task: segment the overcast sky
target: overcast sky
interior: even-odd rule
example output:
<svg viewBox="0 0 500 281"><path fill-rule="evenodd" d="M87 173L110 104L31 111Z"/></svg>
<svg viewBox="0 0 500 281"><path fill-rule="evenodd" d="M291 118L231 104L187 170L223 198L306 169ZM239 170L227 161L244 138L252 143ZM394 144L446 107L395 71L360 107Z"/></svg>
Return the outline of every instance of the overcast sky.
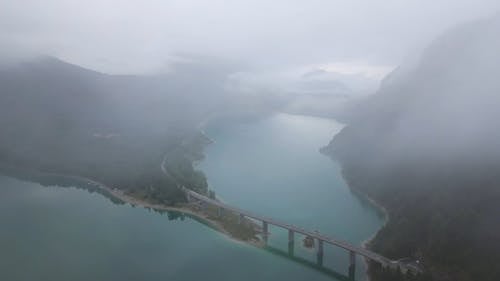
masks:
<svg viewBox="0 0 500 281"><path fill-rule="evenodd" d="M363 72L367 75L378 76L394 67L437 35L453 25L465 21L493 15L500 10L500 1L496 0L290 0L179 0L175 1L163 0L129 1L125 0L0 0L0 47L3 56L29 52L44 53L57 56L71 62L102 71L114 73L137 73L157 71L182 54L208 55L241 62L254 68L269 71L314 66L341 72Z"/></svg>

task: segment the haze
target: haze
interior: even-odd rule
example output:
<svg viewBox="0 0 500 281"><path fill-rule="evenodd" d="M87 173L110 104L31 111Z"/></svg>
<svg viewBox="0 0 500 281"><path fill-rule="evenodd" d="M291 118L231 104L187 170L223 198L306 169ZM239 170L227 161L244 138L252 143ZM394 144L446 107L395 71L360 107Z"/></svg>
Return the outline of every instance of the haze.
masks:
<svg viewBox="0 0 500 281"><path fill-rule="evenodd" d="M0 12L0 44L2 53L32 52L54 56L97 70L112 73L141 73L161 70L184 54L210 56L242 62L257 69L282 71L291 69L342 62L373 66L393 67L446 29L458 23L491 15L500 8L500 3L494 0L472 1L439 0L379 1L296 1L292 0L264 1L192 1L122 1L116 0L64 1L60 0L32 1L2 1Z"/></svg>
<svg viewBox="0 0 500 281"><path fill-rule="evenodd" d="M31 280L46 275L48 280L123 280L135 275L144 280L170 279L175 280L341 280L406 281L500 281L500 187L500 109L500 1L412 0L364 1L360 0L184 1L61 1L0 1L0 193L0 265L0 280ZM77 192L71 202L58 199L62 187L76 187L100 194L123 206L101 205L99 212L91 208L94 198L83 199ZM142 219L102 228L132 205ZM144 208L160 212L180 224L151 226L149 219L159 215L146 213ZM74 211L69 222L62 220L69 210ZM245 243L237 247L227 246L235 240ZM41 191L40 185L59 186Z"/></svg>

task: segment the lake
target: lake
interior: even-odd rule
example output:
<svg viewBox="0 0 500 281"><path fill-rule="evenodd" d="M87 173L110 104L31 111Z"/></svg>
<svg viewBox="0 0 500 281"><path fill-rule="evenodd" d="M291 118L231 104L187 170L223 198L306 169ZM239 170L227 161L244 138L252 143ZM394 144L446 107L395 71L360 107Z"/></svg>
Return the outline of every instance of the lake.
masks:
<svg viewBox="0 0 500 281"><path fill-rule="evenodd" d="M176 213L161 214L146 209L114 204L103 196L80 189L54 186L45 186L0 175L0 274L3 280L228 280L341 280L347 272L348 252L325 245L324 270L314 267L315 252L301 247L301 236L296 236L295 254L293 258L286 255L288 238L286 230L270 227L269 249L261 249L231 240L195 220ZM350 192L342 178L338 164L318 152L342 127L340 123L329 119L283 114L276 114L265 118L257 119L211 122L205 129L207 135L216 142L206 148L206 159L197 166L206 173L210 187L225 202L253 212L323 233L358 245L377 231L385 220L379 211ZM358 258L356 280L365 279L363 263Z"/></svg>

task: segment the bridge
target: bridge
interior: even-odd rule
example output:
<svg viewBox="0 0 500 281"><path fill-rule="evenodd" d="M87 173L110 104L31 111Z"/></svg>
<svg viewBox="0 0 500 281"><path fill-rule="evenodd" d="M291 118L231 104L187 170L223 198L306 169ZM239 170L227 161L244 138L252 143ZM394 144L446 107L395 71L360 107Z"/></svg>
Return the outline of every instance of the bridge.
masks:
<svg viewBox="0 0 500 281"><path fill-rule="evenodd" d="M240 222L245 218L249 218L258 221L262 223L262 238L267 245L268 231L269 225L280 227L288 230L289 253L293 254L294 242L294 237L296 233L304 235L312 239L317 242L316 247L316 251L317 265L323 266L323 257L324 253L323 248L324 243L330 244L334 246L342 248L349 252L349 275L354 280L354 276L356 261L356 254L380 264L383 267L387 267L395 269L399 267L404 272L407 270L405 266L397 261L394 261L364 248L353 245L347 242L323 235L316 231L310 231L300 227L273 219L254 214L245 210L240 209L200 194L186 188L182 187L183 191L186 195L188 202L198 201L204 204L208 204L217 207L217 212L218 216L227 211L237 214Z"/></svg>

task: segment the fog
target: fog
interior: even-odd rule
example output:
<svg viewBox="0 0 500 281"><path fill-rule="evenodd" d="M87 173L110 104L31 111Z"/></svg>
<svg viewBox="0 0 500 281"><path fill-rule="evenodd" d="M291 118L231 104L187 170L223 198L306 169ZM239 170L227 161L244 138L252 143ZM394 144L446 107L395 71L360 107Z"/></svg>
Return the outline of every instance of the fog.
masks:
<svg viewBox="0 0 500 281"><path fill-rule="evenodd" d="M369 181L382 190L421 192L428 191L458 193L445 200L455 200L454 196L465 196L460 190L468 192L491 192L498 195L498 171L500 160L500 135L498 128L500 101L500 83L498 79L500 72L500 15L461 24L441 34L425 48L417 60L403 64L384 79L377 93L356 104L347 119L348 127L335 138L325 151L337 157L345 166L345 173L355 181L363 183L360 188L369 190Z"/></svg>
<svg viewBox="0 0 500 281"><path fill-rule="evenodd" d="M196 112L202 103L213 110L225 102L237 108L256 110L278 110L295 113L343 117L362 100L377 90L383 79L382 87L372 103L378 104L378 110L406 111L399 118L398 136L407 140L422 136L421 144L443 132L469 130L465 137L453 136L464 144L473 141L481 130L481 125L491 119L494 109L483 110L496 104L496 96L479 97L470 93L474 88L478 93L489 92L494 88L497 66L495 29L463 27L487 25L484 21L496 14L500 7L499 1L455 1L451 0L425 1L331 1L150 1L143 3L128 1L3 1L0 11L0 65L8 65L42 56L51 56L91 70L114 75L140 75L163 77L177 85L157 83L154 87L133 86L152 95L176 96L179 102L192 103L197 100ZM442 116L454 121L462 111L476 109L459 123L432 122ZM426 120L434 126L433 131L415 131ZM140 96L129 95L131 104ZM120 91L133 92L122 85ZM440 135L443 143L450 136Z"/></svg>
<svg viewBox="0 0 500 281"><path fill-rule="evenodd" d="M395 159L437 157L456 157L460 154L463 159L482 161L497 159L500 152L498 145L500 138L497 128L497 121L500 117L498 110L500 103L500 84L498 80L500 72L500 56L498 52L500 48L500 15L496 17L460 25L441 35L426 48L417 63L403 65L384 81L380 90L365 106L367 107L353 122L365 127L378 128L383 132L376 132L369 138L376 142L381 142L379 148Z"/></svg>
<svg viewBox="0 0 500 281"><path fill-rule="evenodd" d="M362 204L367 214L382 206L386 221L381 229L361 246L386 258L366 263L371 280L450 281L500 280L500 268L496 264L500 257L500 129L500 0L330 0L174 1L78 0L0 1L0 173L38 182L36 174L60 174L86 181L90 191L98 190L132 205L186 211L238 240L267 243L262 228L241 220L241 215L220 208L199 208L206 205L190 202L186 188L205 196L215 196L198 162L204 159L205 147L214 142L204 133L208 123L222 126L271 120L268 116L277 112L332 118L346 125L332 139L320 152L337 160L346 185L340 180L331 183L352 190L353 202ZM260 149L272 136L265 135L254 147L251 140L236 149L221 150L250 165L260 165L275 179L290 172L258 156L272 150ZM297 166L304 165L315 173L295 181L331 204L327 195L317 188L324 172L293 151L286 152ZM350 207L342 203L342 211L332 211L359 226ZM311 216L311 226L321 217L331 215L324 208L320 217L307 207L296 214ZM302 142L305 136L273 138L277 147L288 141ZM252 173L242 173L237 180L254 186ZM405 268L420 275L401 274ZM5 251L8 262L16 253ZM207 209L219 210L217 215L207 214ZM320 122L326 119L295 116ZM315 204L314 195L304 199ZM286 205L275 201L277 210ZM310 151L317 154L321 143Z"/></svg>
<svg viewBox="0 0 500 281"><path fill-rule="evenodd" d="M292 1L146 1L64 1L60 0L22 1L2 1L0 12L0 58L4 60L41 54L54 56L69 62L106 73L121 74L147 74L172 71L172 65L180 61L192 61L193 56L231 61L241 66L229 77L233 92L286 93L318 93L317 86L306 87L319 80L322 85L320 92L329 91L323 80L332 80L346 84L350 94L364 94L374 92L381 78L409 58L413 57L437 35L458 23L489 16L500 9L500 3L494 0L472 1L439 0L435 1L410 0L406 1ZM320 78L309 79L303 75L319 70L328 72Z"/></svg>
<svg viewBox="0 0 500 281"><path fill-rule="evenodd" d="M2 1L0 33L3 45L51 54L94 69L121 73L149 71L161 68L180 53L191 53L222 57L249 62L253 65L269 67L298 66L333 63L340 61L361 61L370 65L397 65L411 50L419 47L444 30L457 23L490 15L500 8L498 1L491 0L475 1L455 1L449 0L427 1L380 1L376 2L356 1L200 1L119 1L115 0L97 1L22 1Z"/></svg>

